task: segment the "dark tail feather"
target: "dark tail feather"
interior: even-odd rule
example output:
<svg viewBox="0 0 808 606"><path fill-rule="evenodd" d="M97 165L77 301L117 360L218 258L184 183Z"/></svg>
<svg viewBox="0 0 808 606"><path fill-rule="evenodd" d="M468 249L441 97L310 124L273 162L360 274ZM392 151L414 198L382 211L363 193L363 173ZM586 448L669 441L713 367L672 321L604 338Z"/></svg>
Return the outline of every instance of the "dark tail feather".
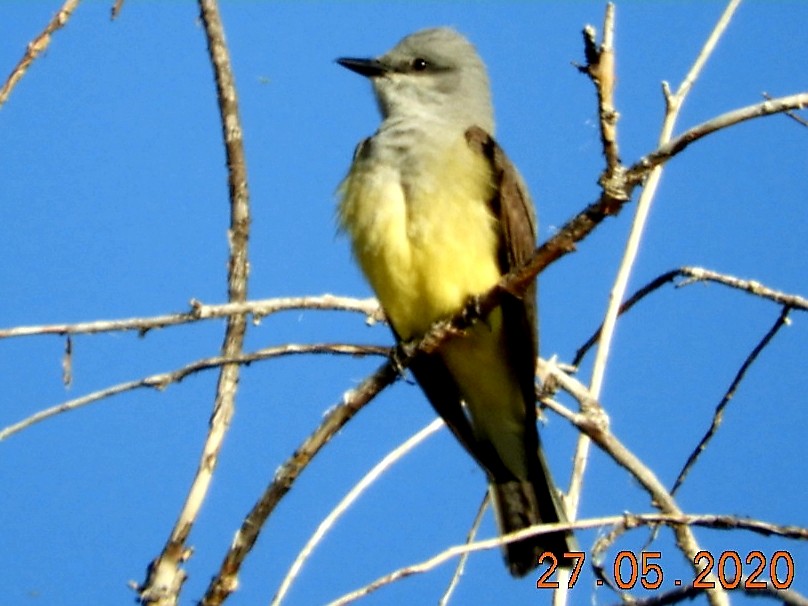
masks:
<svg viewBox="0 0 808 606"><path fill-rule="evenodd" d="M504 534L516 531L540 523L566 522L567 518L559 497L554 487L542 453L539 457L544 477L538 477L532 482L515 480L491 483L490 488L500 533ZM538 558L545 552L553 552L561 567L570 567L574 560L563 555L569 552L578 551L577 543L571 531L559 531L553 533L538 535L516 542L508 544L505 548L505 555L511 574L518 577L524 576L538 565Z"/></svg>

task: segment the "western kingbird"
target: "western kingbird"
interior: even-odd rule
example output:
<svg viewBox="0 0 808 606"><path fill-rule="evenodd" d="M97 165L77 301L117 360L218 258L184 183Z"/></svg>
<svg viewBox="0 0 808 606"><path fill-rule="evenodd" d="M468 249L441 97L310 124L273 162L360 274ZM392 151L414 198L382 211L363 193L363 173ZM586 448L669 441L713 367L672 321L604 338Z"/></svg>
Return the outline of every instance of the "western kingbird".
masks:
<svg viewBox="0 0 808 606"><path fill-rule="evenodd" d="M451 28L421 30L404 38L391 50L377 59L339 58L338 64L371 79L383 120L376 133L358 145L351 168L340 188L339 224L351 238L354 255L377 296L398 340L408 341L423 336L434 322L461 312L470 297L484 293L533 253L536 235L533 207L519 174L493 139L494 121L486 68L471 43ZM536 426L535 369L537 346L535 284L523 298L506 294L500 306L461 335L450 336L433 354L416 356L410 368L430 401L462 444L486 472L501 534L541 523L567 521L542 451ZM542 551L553 552L562 566L570 563L564 554L576 548L571 532L554 532L511 543L504 551L511 574L521 576L534 568Z"/></svg>

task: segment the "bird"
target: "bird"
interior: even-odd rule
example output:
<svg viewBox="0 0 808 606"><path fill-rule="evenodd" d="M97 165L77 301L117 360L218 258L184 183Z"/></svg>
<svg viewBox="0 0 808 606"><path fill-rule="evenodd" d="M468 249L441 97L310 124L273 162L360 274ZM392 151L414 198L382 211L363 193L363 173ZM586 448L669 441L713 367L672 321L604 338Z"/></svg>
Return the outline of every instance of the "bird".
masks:
<svg viewBox="0 0 808 606"><path fill-rule="evenodd" d="M536 244L536 213L523 180L494 138L494 115L487 69L472 43L451 27L423 29L405 37L379 58L340 57L336 63L370 80L382 119L377 131L357 145L350 168L338 189L337 224L350 239L353 255L377 297L398 342L408 343L423 337L435 322L452 317L530 257ZM535 375L538 341L535 281L523 296L505 292L497 307L466 329L449 335L433 352L416 354L409 368L435 410L487 476L499 532L505 534L539 523L567 522L567 517L538 436L535 397ZM568 566L576 544L572 531L560 530L523 539L504 546L505 563L513 576L522 577L535 568L545 551L554 554L559 566Z"/></svg>

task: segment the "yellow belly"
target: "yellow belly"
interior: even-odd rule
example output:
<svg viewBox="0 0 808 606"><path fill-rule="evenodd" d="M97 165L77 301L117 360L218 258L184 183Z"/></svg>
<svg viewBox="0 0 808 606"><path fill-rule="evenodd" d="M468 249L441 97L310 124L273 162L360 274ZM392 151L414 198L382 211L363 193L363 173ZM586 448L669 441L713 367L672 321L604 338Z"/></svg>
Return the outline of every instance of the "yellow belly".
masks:
<svg viewBox="0 0 808 606"><path fill-rule="evenodd" d="M458 312L470 296L482 293L491 288L501 277L497 255L498 238L496 220L487 207L492 191L490 167L484 158L472 152L462 137L453 146L427 164L430 169L419 172L416 179L403 178L399 167L365 159L357 163L341 187L342 199L340 214L341 225L352 237L354 254L399 337L408 340L423 335L435 321ZM524 444L525 403L518 378L508 361L501 309L495 309L487 319L474 325L463 338L451 338L442 344L439 352L458 387L471 415L473 429L478 439L492 444L508 468L519 478L527 479L528 473Z"/></svg>

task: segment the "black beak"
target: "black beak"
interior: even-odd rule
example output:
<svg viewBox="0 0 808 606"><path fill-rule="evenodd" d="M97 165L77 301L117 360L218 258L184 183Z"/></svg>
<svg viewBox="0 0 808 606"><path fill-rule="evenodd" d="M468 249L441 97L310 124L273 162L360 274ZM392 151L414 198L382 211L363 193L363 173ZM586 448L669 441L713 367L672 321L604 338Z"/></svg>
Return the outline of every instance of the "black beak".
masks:
<svg viewBox="0 0 808 606"><path fill-rule="evenodd" d="M365 77L372 78L384 75L389 69L377 59L353 58L339 58L335 61L340 65Z"/></svg>

